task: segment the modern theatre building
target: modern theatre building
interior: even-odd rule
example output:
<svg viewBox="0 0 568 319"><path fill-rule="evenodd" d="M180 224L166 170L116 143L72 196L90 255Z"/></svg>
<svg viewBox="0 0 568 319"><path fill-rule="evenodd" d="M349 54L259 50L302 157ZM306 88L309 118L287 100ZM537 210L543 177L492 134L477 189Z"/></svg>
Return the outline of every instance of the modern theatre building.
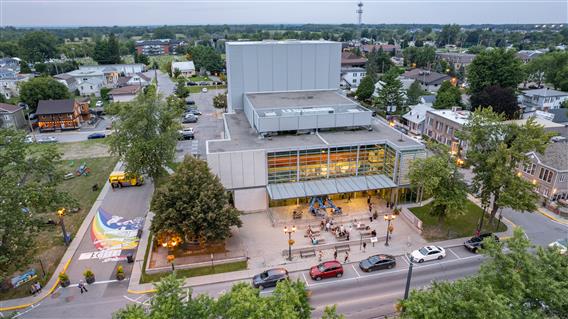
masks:
<svg viewBox="0 0 568 319"><path fill-rule="evenodd" d="M264 210L269 207L311 202L315 198L331 199L362 196L362 194L376 194L388 201L400 201L411 196L407 174L411 160L425 156L424 145L400 133L381 120L374 118L371 111L339 93L341 54L341 43L325 41L266 41L262 42L230 42L226 44L228 87L228 111L224 116L224 139L207 141L207 161L210 168L233 195L235 206L242 211Z"/></svg>

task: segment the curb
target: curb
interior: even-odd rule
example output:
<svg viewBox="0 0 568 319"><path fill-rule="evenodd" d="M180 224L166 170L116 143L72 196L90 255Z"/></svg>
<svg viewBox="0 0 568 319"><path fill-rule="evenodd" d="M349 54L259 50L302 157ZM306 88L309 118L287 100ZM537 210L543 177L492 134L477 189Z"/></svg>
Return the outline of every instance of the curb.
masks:
<svg viewBox="0 0 568 319"><path fill-rule="evenodd" d="M563 220L558 219L555 217L546 212L540 208L537 209L540 214L546 217L551 220L561 224L564 225L568 226L568 222Z"/></svg>

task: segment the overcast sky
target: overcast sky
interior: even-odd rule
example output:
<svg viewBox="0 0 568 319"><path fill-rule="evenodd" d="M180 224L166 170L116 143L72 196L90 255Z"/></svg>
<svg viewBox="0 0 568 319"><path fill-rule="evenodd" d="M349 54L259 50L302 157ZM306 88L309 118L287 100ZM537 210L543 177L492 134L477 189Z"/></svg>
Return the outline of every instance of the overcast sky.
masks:
<svg viewBox="0 0 568 319"><path fill-rule="evenodd" d="M354 23L358 20L355 12L357 1L338 0L332 1L315 0L309 1L279 0L109 0L0 0L0 25L5 26L106 26L119 25L240 24L303 23ZM364 2L363 23L457 23L461 24L506 23L519 24L568 23L568 0L369 0Z"/></svg>

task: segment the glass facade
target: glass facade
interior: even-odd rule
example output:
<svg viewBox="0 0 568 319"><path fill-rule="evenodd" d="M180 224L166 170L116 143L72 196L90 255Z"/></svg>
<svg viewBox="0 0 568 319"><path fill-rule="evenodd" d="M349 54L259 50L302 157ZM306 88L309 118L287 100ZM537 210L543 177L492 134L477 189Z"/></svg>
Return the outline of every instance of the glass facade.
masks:
<svg viewBox="0 0 568 319"><path fill-rule="evenodd" d="M328 160L328 149L312 149L310 150L302 150L298 151L299 157L299 177L300 181L305 181L310 180L327 178L328 174L327 166Z"/></svg>
<svg viewBox="0 0 568 319"><path fill-rule="evenodd" d="M357 169L357 162L358 146L349 146L347 147L340 147L330 148L329 177L333 178L355 176Z"/></svg>
<svg viewBox="0 0 568 319"><path fill-rule="evenodd" d="M358 175L368 175L381 174L384 172L385 154L385 145L362 145L359 149L359 156Z"/></svg>
<svg viewBox="0 0 568 319"><path fill-rule="evenodd" d="M268 153L267 159L268 171L268 179L269 183L279 183L296 182L298 173L297 151L286 151L284 152L278 152Z"/></svg>

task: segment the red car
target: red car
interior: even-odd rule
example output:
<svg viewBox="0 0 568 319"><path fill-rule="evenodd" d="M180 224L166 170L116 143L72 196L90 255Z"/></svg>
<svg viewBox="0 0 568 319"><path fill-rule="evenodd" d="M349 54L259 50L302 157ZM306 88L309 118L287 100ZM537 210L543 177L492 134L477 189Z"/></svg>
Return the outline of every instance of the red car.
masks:
<svg viewBox="0 0 568 319"><path fill-rule="evenodd" d="M313 266L310 270L310 277L315 280L319 281L323 278L340 277L342 276L344 271L342 266L340 262L336 261L328 261L320 264L316 266Z"/></svg>

